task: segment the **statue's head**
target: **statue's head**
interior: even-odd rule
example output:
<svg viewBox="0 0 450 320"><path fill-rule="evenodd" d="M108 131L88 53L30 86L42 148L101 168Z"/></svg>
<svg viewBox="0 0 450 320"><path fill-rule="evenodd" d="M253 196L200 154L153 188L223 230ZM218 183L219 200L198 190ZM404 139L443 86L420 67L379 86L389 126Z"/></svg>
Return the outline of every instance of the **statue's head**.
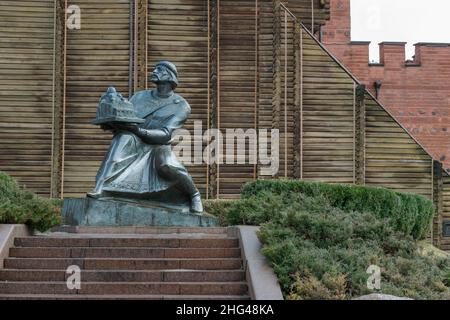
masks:
<svg viewBox="0 0 450 320"><path fill-rule="evenodd" d="M151 81L156 84L162 82L167 82L171 83L173 89L175 89L178 85L178 74L176 66L172 63L168 61L159 61L155 66L150 78Z"/></svg>

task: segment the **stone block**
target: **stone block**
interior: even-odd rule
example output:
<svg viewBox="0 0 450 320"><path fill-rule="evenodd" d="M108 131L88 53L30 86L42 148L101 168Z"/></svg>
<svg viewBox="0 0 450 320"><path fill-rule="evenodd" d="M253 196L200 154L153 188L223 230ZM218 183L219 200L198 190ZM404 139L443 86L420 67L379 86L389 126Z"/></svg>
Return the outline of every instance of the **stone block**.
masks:
<svg viewBox="0 0 450 320"><path fill-rule="evenodd" d="M78 199L65 199L63 209L63 220L65 225L74 226L116 227L138 226L143 227L151 226L172 227L214 227L218 225L216 218L209 215L200 215L192 214L183 207L166 206L148 201L134 202L109 198L100 199L84 198Z"/></svg>

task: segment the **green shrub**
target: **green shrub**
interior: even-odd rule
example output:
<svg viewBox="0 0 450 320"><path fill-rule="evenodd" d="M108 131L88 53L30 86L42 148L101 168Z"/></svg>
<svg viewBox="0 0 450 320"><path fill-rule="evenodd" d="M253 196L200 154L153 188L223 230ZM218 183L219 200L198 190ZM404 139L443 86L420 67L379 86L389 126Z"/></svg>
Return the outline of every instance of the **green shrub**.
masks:
<svg viewBox="0 0 450 320"><path fill-rule="evenodd" d="M227 221L227 217L230 207L234 205L235 201L233 200L218 200L215 199L211 200L205 200L203 201L204 211L215 216L217 218L220 225L225 226L229 225Z"/></svg>
<svg viewBox="0 0 450 320"><path fill-rule="evenodd" d="M367 288L367 268L373 264L381 267L382 274L381 293L406 296L416 299L450 299L449 283L450 259L421 255L413 238L397 231L388 218L381 218L369 212L347 211L332 207L321 197L309 197L302 194L283 194L283 201L290 204L281 209L279 213L262 224L259 236L263 244L262 252L270 261L279 280L286 298L291 299L347 299L374 292ZM273 195L258 201L280 201L280 195ZM243 216L254 216L257 212L248 212L252 207L246 207L247 212ZM259 217L266 217L270 215L261 213Z"/></svg>
<svg viewBox="0 0 450 320"><path fill-rule="evenodd" d="M261 225L259 236L263 245L262 252L269 260L278 278L286 299L347 299L374 292L367 288L367 269L371 264L381 267L381 293L410 297L416 299L450 299L450 261L447 256L425 255L419 249L416 240L425 237L435 209L431 201L419 196L394 192L386 189L343 185L329 185L322 183L282 180L278 181L259 181L246 185L243 189L242 199L233 201L212 201L213 205L207 205L208 212L219 215L222 225L246 224Z"/></svg>
<svg viewBox="0 0 450 320"><path fill-rule="evenodd" d="M332 207L339 208L345 211L350 211L369 212L381 218L389 218L396 229L414 237L416 239L423 239L428 233L435 210L433 202L421 196L411 194L401 193L382 188L371 187L340 184L329 184L317 182L311 182L296 180L258 180L244 185L242 192L242 199L248 199L254 197L260 198L265 197L269 194L275 194L282 195L288 193L298 193L310 196L324 196Z"/></svg>
<svg viewBox="0 0 450 320"><path fill-rule="evenodd" d="M345 275L332 275L325 273L321 280L317 279L315 276L309 275L301 276L298 274L295 275L295 281L291 287L290 293L287 298L289 300L303 300L307 297L314 300L344 300L346 297L346 283L347 281Z"/></svg>
<svg viewBox="0 0 450 320"><path fill-rule="evenodd" d="M19 187L15 180L0 171L0 223L15 224L26 224L32 228L41 231L45 231L61 223L61 216L60 212L61 204L61 200L51 200L38 197L31 192Z"/></svg>

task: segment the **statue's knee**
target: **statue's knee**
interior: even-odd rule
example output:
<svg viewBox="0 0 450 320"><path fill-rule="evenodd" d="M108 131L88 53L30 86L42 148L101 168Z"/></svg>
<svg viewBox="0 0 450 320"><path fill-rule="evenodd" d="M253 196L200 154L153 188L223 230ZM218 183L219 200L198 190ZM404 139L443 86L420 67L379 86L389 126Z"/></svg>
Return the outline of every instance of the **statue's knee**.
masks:
<svg viewBox="0 0 450 320"><path fill-rule="evenodd" d="M169 177L172 175L173 175L173 171L171 167L167 164L162 164L158 166L158 171L161 175Z"/></svg>

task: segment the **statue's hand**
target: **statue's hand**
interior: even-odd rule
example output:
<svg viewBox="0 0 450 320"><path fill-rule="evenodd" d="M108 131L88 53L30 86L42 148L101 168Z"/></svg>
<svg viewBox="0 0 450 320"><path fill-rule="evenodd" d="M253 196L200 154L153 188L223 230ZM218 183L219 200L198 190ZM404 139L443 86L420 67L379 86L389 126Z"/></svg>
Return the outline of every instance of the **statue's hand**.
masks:
<svg viewBox="0 0 450 320"><path fill-rule="evenodd" d="M138 125L134 123L114 123L113 125L116 130L128 131L134 133L136 133L138 130Z"/></svg>

